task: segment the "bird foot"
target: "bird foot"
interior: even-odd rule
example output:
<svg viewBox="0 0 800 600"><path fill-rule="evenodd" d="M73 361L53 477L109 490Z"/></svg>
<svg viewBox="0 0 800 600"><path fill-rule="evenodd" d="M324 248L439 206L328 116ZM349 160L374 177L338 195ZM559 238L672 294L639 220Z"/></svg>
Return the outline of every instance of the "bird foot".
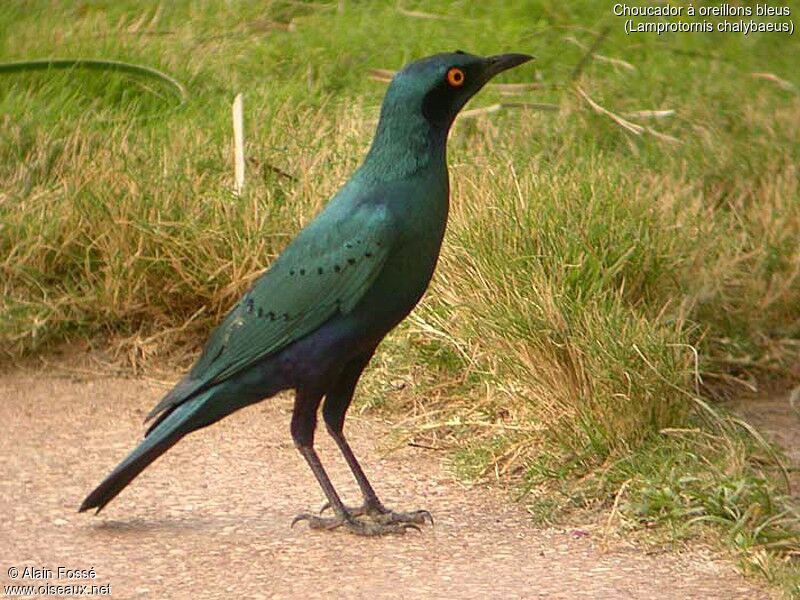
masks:
<svg viewBox="0 0 800 600"><path fill-rule="evenodd" d="M428 521L432 527L434 523L433 518L430 512L425 509L408 512L396 512L386 508L381 503L371 503L367 502L359 507L345 507L346 513L352 517L358 517L365 516L378 523L384 524L389 523L424 524ZM326 503L320 510L320 515L330 508L330 504Z"/></svg>
<svg viewBox="0 0 800 600"><path fill-rule="evenodd" d="M299 521L308 521L310 529L331 530L343 527L353 534L363 536L372 537L390 534L403 534L409 529L421 530L414 522L399 521L395 522L389 521L384 522L359 520L352 515L348 513L341 516L323 517L307 513L303 513L296 516L292 522L292 527Z"/></svg>

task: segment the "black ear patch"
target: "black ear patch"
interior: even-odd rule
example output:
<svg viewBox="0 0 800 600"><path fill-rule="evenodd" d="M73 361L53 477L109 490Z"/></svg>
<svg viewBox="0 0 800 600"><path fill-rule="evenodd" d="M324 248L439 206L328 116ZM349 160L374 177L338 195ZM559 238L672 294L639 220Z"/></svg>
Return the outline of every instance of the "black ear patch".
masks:
<svg viewBox="0 0 800 600"><path fill-rule="evenodd" d="M453 95L452 89L443 81L427 93L423 99L422 106L422 111L423 115L431 124L443 126L447 125L451 119Z"/></svg>

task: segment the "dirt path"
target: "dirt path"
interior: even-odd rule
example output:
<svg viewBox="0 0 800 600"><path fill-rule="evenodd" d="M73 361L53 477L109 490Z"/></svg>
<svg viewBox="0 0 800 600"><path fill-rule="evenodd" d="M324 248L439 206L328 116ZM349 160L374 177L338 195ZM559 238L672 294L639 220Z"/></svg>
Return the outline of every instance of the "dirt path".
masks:
<svg viewBox="0 0 800 600"><path fill-rule="evenodd" d="M791 486L791 498L800 504L800 414L797 406L793 406L792 395L800 396L800 387L798 391L784 390L779 391L771 390L749 395L728 403L728 407L740 415L770 441L783 449L788 468L788 476Z"/></svg>
<svg viewBox="0 0 800 600"><path fill-rule="evenodd" d="M110 584L113 598L517 598L758 599L774 597L758 582L742 578L728 562L699 551L677 555L651 555L624 548L603 552L596 536L574 538L569 531L533 528L523 509L506 501L502 494L485 489L463 490L448 474L438 453L406 448L382 458L378 450L387 430L374 420L350 419L348 428L354 446L387 505L403 509L430 508L437 525L422 532L377 539L361 539L341 533L314 532L301 525L289 528L294 513L321 505L321 492L288 438L288 399L270 401L241 412L206 430L185 439L151 467L98 517L74 512L84 496L127 452L142 434L142 417L163 391L143 381L103 378L77 381L24 370L0 376L0 451L4 475L0 484L0 561L2 584L66 584L75 582L57 578L57 567L95 569L98 578L85 583ZM355 502L356 489L325 435L319 437L322 458L345 497ZM8 579L11 566L53 569L53 578L45 580Z"/></svg>

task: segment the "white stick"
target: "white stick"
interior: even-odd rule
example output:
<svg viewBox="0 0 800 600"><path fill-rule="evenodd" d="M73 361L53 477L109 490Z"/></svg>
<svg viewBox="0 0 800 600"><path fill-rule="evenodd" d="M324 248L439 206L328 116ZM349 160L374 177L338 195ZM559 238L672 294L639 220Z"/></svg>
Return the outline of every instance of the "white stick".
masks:
<svg viewBox="0 0 800 600"><path fill-rule="evenodd" d="M243 122L243 97L240 92L235 98L232 107L234 138L235 179L234 192L237 196L241 195L244 188L245 178L244 135Z"/></svg>

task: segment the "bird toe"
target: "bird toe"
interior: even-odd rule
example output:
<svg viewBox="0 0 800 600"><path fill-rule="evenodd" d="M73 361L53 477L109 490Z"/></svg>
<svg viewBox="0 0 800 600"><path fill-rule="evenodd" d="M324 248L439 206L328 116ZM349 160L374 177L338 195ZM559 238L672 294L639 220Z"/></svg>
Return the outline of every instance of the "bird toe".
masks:
<svg viewBox="0 0 800 600"><path fill-rule="evenodd" d="M346 518L337 516L331 517L322 517L309 513L302 513L295 516L290 526L292 529L296 523L303 521L307 521L310 529L329 530L337 528L344 524Z"/></svg>
<svg viewBox="0 0 800 600"><path fill-rule="evenodd" d="M417 511L403 512L388 511L370 516L377 521L383 523L394 523L420 525L428 523L433 527L434 523L432 515L429 511L422 509Z"/></svg>

